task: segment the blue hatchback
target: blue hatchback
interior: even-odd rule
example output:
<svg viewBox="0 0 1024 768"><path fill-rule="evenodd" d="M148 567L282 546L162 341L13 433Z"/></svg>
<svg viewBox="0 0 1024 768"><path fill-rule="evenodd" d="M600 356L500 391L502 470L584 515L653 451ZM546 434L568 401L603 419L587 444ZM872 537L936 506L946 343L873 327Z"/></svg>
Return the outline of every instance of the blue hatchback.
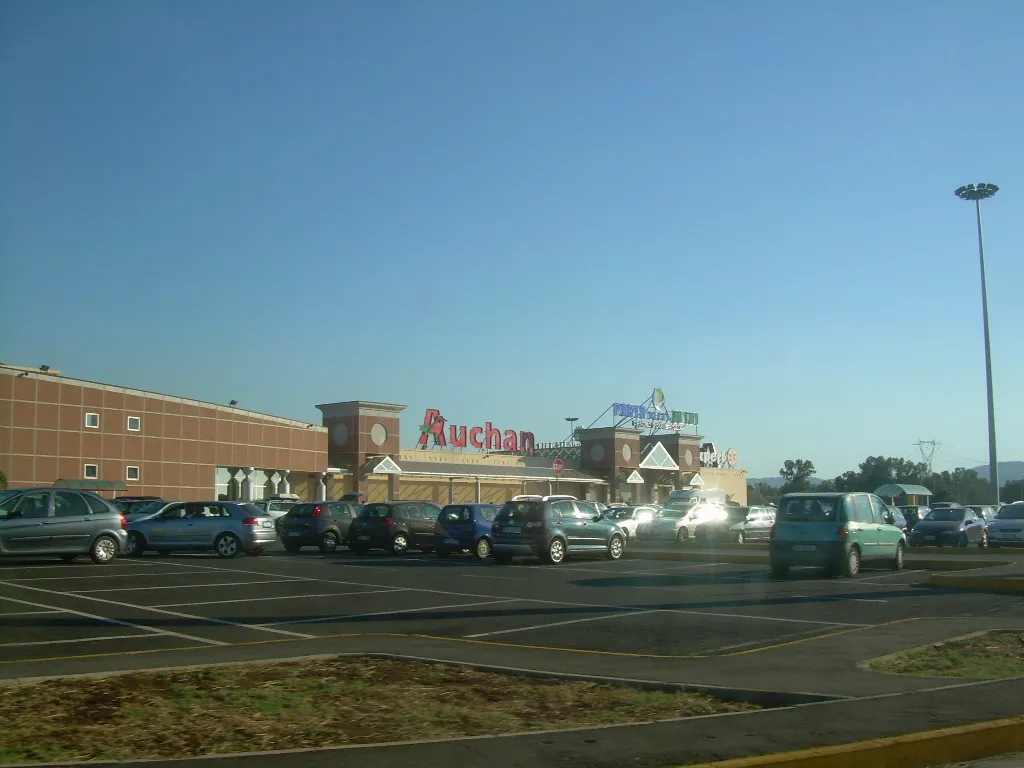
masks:
<svg viewBox="0 0 1024 768"><path fill-rule="evenodd" d="M472 551L478 559L484 560L488 558L492 549L491 529L493 521L501 506L490 504L450 504L443 508L437 519L435 527L435 550L440 557L446 557L453 553Z"/></svg>

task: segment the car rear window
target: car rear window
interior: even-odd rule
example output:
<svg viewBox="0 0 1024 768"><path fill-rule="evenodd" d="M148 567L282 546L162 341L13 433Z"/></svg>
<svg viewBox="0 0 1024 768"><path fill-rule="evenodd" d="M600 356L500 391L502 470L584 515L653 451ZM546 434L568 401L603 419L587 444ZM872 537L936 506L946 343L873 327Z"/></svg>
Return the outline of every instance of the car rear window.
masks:
<svg viewBox="0 0 1024 768"><path fill-rule="evenodd" d="M1024 505L1008 505L1001 508L997 515L997 519L1002 520L1024 520Z"/></svg>
<svg viewBox="0 0 1024 768"><path fill-rule="evenodd" d="M359 513L359 518L387 518L393 516L393 512L390 506L379 504L365 504L361 509Z"/></svg>
<svg viewBox="0 0 1024 768"><path fill-rule="evenodd" d="M312 516L314 509L320 505L312 503L295 504L289 510L288 515L294 517L307 517Z"/></svg>
<svg viewBox="0 0 1024 768"><path fill-rule="evenodd" d="M783 499L780 503L780 507L776 518L778 522L817 523L835 523L849 517L849 501L838 497L799 497L801 498Z"/></svg>
<svg viewBox="0 0 1024 768"><path fill-rule="evenodd" d="M499 510L497 506L480 507L480 514L485 521L492 522L495 518Z"/></svg>
<svg viewBox="0 0 1024 768"><path fill-rule="evenodd" d="M545 507L543 502L521 501L519 502L507 502L496 515L495 521L500 523L513 522L537 522L545 519Z"/></svg>
<svg viewBox="0 0 1024 768"><path fill-rule="evenodd" d="M291 508L295 504L292 502L269 502L265 505L268 511L285 511Z"/></svg>

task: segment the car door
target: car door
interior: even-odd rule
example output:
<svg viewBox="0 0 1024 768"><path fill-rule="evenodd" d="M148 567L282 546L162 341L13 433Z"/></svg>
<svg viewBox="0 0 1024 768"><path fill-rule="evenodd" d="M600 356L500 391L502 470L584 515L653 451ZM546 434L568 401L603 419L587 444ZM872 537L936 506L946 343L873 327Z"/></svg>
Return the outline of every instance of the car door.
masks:
<svg viewBox="0 0 1024 768"><path fill-rule="evenodd" d="M852 501L850 513L851 519L847 522L848 539L851 544L855 544L859 547L862 560L869 560L878 557L878 531L879 525L876 521L871 499L868 494L858 493L852 495Z"/></svg>
<svg viewBox="0 0 1024 768"><path fill-rule="evenodd" d="M587 501L575 501L577 526L580 532L580 546L587 549L602 548L606 546L611 533L611 528L615 525L614 521L610 521L602 519L595 521L596 518L601 516L596 505Z"/></svg>
<svg viewBox="0 0 1024 768"><path fill-rule="evenodd" d="M93 526L91 509L86 500L81 494L71 491L55 491L53 495L53 516L51 520L51 537L50 546L55 551L65 553L83 552L87 550L93 533Z"/></svg>
<svg viewBox="0 0 1024 768"><path fill-rule="evenodd" d="M902 531L893 524L888 522L889 508L879 497L871 495L872 511L876 523L875 558L890 558L895 556L897 546L902 538Z"/></svg>
<svg viewBox="0 0 1024 768"><path fill-rule="evenodd" d="M51 491L34 491L9 498L0 507L0 550L5 554L26 554L45 553L51 551L50 513L51 501Z"/></svg>
<svg viewBox="0 0 1024 768"><path fill-rule="evenodd" d="M396 506L396 510L401 518L399 525L405 527L409 535L411 547L419 548L424 545L423 534L423 510L420 504L413 502L405 502Z"/></svg>
<svg viewBox="0 0 1024 768"><path fill-rule="evenodd" d="M984 524L975 511L969 508L965 514L965 521L967 524L965 532L970 543L977 543L981 541L983 534Z"/></svg>
<svg viewBox="0 0 1024 768"><path fill-rule="evenodd" d="M139 528L146 538L147 543L154 546L161 545L168 545L186 540L187 512L185 504L177 504L168 507L153 519L139 523Z"/></svg>
<svg viewBox="0 0 1024 768"><path fill-rule="evenodd" d="M585 546L585 533L578 517L575 504L570 500L559 500L551 503L551 508L554 525L563 531L568 549L579 549Z"/></svg>
<svg viewBox="0 0 1024 768"><path fill-rule="evenodd" d="M185 538L189 545L198 548L212 548L216 537L222 532L230 527L230 521L231 511L226 505L211 503L189 503L187 507L187 513L185 529Z"/></svg>

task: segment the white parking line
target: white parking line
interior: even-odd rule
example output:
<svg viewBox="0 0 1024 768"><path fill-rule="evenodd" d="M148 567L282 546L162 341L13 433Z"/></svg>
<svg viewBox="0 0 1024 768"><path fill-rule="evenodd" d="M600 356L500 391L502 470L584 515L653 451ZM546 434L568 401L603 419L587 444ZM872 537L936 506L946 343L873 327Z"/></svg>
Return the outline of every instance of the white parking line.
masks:
<svg viewBox="0 0 1024 768"><path fill-rule="evenodd" d="M15 617L36 615L55 614L62 612L59 610L38 610L35 611L4 612L0 614L0 619L3 619L11 617Z"/></svg>
<svg viewBox="0 0 1024 768"><path fill-rule="evenodd" d="M179 576L184 575L177 571L139 573L139 572L130 571L123 573L112 573L96 575L81 575L80 578L89 580L94 579L129 579L152 578L167 576ZM7 579L8 581L20 583L25 582L36 583L34 582L54 581L69 582L69 576L66 572L65 575L57 577L40 577Z"/></svg>
<svg viewBox="0 0 1024 768"><path fill-rule="evenodd" d="M624 571L621 575L656 575L667 574L674 571L683 570L695 569L728 565L728 563L722 563L711 562L684 566L675 566L648 570Z"/></svg>
<svg viewBox="0 0 1024 768"><path fill-rule="evenodd" d="M146 635L127 635L105 636L78 638L70 639L6 643L0 644L0 648L23 647L63 644L104 641L146 638Z"/></svg>
<svg viewBox="0 0 1024 768"><path fill-rule="evenodd" d="M633 616L645 613L655 613L662 612L661 608L644 611L627 611L595 617L589 617L508 629L467 635L462 637L471 639L529 631L589 622L598 621L626 616Z"/></svg>
<svg viewBox="0 0 1024 768"><path fill-rule="evenodd" d="M248 624L178 612L168 610L84 595L62 592L20 584L0 581L0 585L46 593L63 597L69 597L80 600L85 600L177 617L205 623L210 623L273 633L308 639L315 637L308 634L275 629L259 625Z"/></svg>
<svg viewBox="0 0 1024 768"><path fill-rule="evenodd" d="M230 600L220 600L163 604L153 606L161 608L184 607L206 605L213 605L281 600L290 600L329 597L351 596L408 591L400 588L386 589L355 592L308 594L281 596L234 599Z"/></svg>
<svg viewBox="0 0 1024 768"><path fill-rule="evenodd" d="M71 590L66 594L79 595L98 593L130 591L130 592L175 589L206 589L214 587L245 586L251 586L263 584L294 583L295 579L273 579L275 580L214 583L204 583L184 585L167 585L140 587L134 586L128 587L80 590Z"/></svg>
<svg viewBox="0 0 1024 768"><path fill-rule="evenodd" d="M71 614L107 623L139 629L156 635L176 637L196 642L213 645L223 646L231 644L224 642L176 632L97 615L75 610L58 608L57 607L9 597L4 597L5 600L25 605L41 608L53 609L57 612Z"/></svg>
<svg viewBox="0 0 1024 768"><path fill-rule="evenodd" d="M708 655L722 652L739 650L745 648L766 644L775 644L783 641L805 636L818 634L824 630L818 629L812 629L799 632L781 635L777 635L767 638L735 644L728 645L702 651L701 655Z"/></svg>
<svg viewBox="0 0 1024 768"><path fill-rule="evenodd" d="M869 624L833 622L787 618L771 616L764 616L715 612L706 612L677 609L662 609L666 612L686 615L709 616L721 618L728 618L793 623L815 624L824 626L845 627L862 627L873 626Z"/></svg>
<svg viewBox="0 0 1024 768"><path fill-rule="evenodd" d="M488 576L473 574L461 574L460 577L465 578L479 579L498 580L527 581L529 579L514 577L492 576Z"/></svg>
<svg viewBox="0 0 1024 768"><path fill-rule="evenodd" d="M485 601L450 605L426 606L394 611L387 611L359 614L349 614L309 619L297 619L258 625L264 627L337 621L347 619L355 619L370 618L378 616L388 616L400 614L471 607L483 605L492 605L510 602L528 602L514 598L492 599Z"/></svg>
<svg viewBox="0 0 1024 768"><path fill-rule="evenodd" d="M883 599L877 599L855 598L841 596L823 595L788 595L787 599L825 600L829 600L847 602L888 603L890 601Z"/></svg>

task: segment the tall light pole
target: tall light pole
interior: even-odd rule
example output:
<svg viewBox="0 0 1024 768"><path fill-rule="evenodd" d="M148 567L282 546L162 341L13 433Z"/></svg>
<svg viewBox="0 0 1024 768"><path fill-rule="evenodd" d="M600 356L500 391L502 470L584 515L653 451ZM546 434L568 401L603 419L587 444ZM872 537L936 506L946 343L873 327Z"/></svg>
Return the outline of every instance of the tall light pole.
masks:
<svg viewBox="0 0 1024 768"><path fill-rule="evenodd" d="M961 199L975 202L976 206L979 252L981 275L981 286L984 332L986 375L987 394L990 477L992 488L992 497L995 504L999 505L999 480L997 458L991 357L989 322L981 208L981 201L994 196L999 188L995 184L980 183L962 186L955 190L955 194Z"/></svg>
<svg viewBox="0 0 1024 768"><path fill-rule="evenodd" d="M579 419L579 417L565 417L565 420L569 423L570 435L570 443L574 434L574 425Z"/></svg>

